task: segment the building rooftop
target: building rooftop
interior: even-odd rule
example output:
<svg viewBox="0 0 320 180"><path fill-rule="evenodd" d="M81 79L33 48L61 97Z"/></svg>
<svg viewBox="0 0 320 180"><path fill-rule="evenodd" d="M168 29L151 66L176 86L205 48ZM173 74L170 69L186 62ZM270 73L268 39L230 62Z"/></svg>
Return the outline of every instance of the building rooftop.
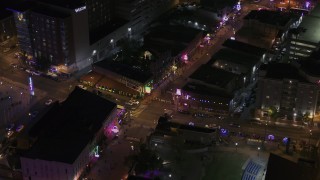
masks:
<svg viewBox="0 0 320 180"><path fill-rule="evenodd" d="M297 80L301 82L308 82L305 78L300 75L298 69L289 64L285 63L269 63L271 64L267 64L261 65L260 70L266 70L266 78L277 79L290 79Z"/></svg>
<svg viewBox="0 0 320 180"><path fill-rule="evenodd" d="M188 83L182 88L185 92L186 91L198 94L209 96L214 96L226 98L232 98L232 95L225 91L218 89L209 87L204 85L192 83Z"/></svg>
<svg viewBox="0 0 320 180"><path fill-rule="evenodd" d="M211 65L217 60L227 61L228 62L237 64L242 65L246 67L251 68L255 65L260 61L260 58L257 57L247 53L233 50L234 49L227 48L223 48L219 50L219 51L215 53L211 59L211 60L206 64Z"/></svg>
<svg viewBox="0 0 320 180"><path fill-rule="evenodd" d="M308 15L306 17L305 15L299 27L305 29L305 32L301 32L298 37L298 39L318 44L320 41L320 17Z"/></svg>
<svg viewBox="0 0 320 180"><path fill-rule="evenodd" d="M94 66L96 66L113 72L126 77L134 80L144 84L149 80L152 78L152 74L149 72L144 72L141 70L134 68L133 67L128 65L115 62L111 62L109 59L105 59L105 60L95 63Z"/></svg>
<svg viewBox="0 0 320 180"><path fill-rule="evenodd" d="M70 14L60 11L56 10L46 7L39 7L32 9L32 12L40 14L51 17L60 18L66 18L71 16Z"/></svg>
<svg viewBox="0 0 320 180"><path fill-rule="evenodd" d="M202 31L188 27L177 25L160 25L150 29L150 31L145 37L145 38L150 39L157 39L161 41L166 41L183 43L187 45L194 40L195 37L201 33L202 33Z"/></svg>
<svg viewBox="0 0 320 180"><path fill-rule="evenodd" d="M47 4L49 4L65 8L74 10L74 9L85 6L85 1L77 0L37 0L35 1L41 2Z"/></svg>
<svg viewBox="0 0 320 180"><path fill-rule="evenodd" d="M228 48L243 52L249 54L254 55L260 58L265 54L267 50L266 49L255 46L240 41L228 39L223 43L223 46Z"/></svg>
<svg viewBox="0 0 320 180"><path fill-rule="evenodd" d="M231 81L237 77L237 75L232 73L218 68L212 67L208 65L203 65L199 67L189 78L194 79L213 85L223 88Z"/></svg>
<svg viewBox="0 0 320 180"><path fill-rule="evenodd" d="M72 92L65 101L59 104L58 102L54 103L51 108L30 130L29 135L37 139L33 146L21 156L23 157L68 163L72 164L87 145L94 138L95 134L102 126L105 120L116 107L116 104L90 92L81 89L77 87Z"/></svg>
<svg viewBox="0 0 320 180"><path fill-rule="evenodd" d="M306 165L292 161L289 160L281 157L275 154L271 153L269 157L265 179L268 180L284 179L299 180L313 180L317 179L316 176L317 169L315 168L309 167Z"/></svg>
<svg viewBox="0 0 320 180"><path fill-rule="evenodd" d="M276 26L282 26L282 27L286 26L289 21L293 18L297 18L297 15L281 11L260 10L252 10L251 12L244 17L244 19L249 20L256 20L262 23L264 23Z"/></svg>

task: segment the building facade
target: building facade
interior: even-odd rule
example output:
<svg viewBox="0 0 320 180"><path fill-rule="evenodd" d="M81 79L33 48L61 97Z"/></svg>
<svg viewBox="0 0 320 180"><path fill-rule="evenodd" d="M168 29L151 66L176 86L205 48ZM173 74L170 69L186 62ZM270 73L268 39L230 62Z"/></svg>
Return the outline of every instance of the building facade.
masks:
<svg viewBox="0 0 320 180"><path fill-rule="evenodd" d="M256 96L257 99L256 104L258 108L264 111L267 111L271 108L275 108L279 112L281 116L285 116L289 119L301 117L307 113L313 116L315 114L318 96L319 87L316 84L310 83L302 78L300 78L298 74L295 79L293 76L284 77L268 75L268 73L263 77L260 71L260 77L258 81L257 92Z"/></svg>

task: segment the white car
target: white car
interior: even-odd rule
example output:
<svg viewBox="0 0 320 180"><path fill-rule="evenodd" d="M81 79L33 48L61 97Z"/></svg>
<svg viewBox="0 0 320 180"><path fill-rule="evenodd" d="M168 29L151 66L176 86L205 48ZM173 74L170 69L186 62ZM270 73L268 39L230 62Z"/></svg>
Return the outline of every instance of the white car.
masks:
<svg viewBox="0 0 320 180"><path fill-rule="evenodd" d="M139 104L139 101L131 99L131 100L129 101L130 105L134 105L132 104L137 105Z"/></svg>
<svg viewBox="0 0 320 180"><path fill-rule="evenodd" d="M45 103L45 105L50 106L48 105L52 104L53 100L52 99L48 99Z"/></svg>
<svg viewBox="0 0 320 180"><path fill-rule="evenodd" d="M83 86L85 85L79 84L78 87L80 87L82 89L87 90L87 87Z"/></svg>

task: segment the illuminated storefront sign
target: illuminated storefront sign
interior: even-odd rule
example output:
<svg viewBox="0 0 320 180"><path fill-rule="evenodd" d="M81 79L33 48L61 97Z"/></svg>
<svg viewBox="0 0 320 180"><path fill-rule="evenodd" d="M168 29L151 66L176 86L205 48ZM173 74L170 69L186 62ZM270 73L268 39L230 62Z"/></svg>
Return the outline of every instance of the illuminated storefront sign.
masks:
<svg viewBox="0 0 320 180"><path fill-rule="evenodd" d="M150 92L151 94L151 87L146 86L145 88L145 92L149 94Z"/></svg>
<svg viewBox="0 0 320 180"><path fill-rule="evenodd" d="M73 10L77 13L82 11L86 9L86 6L82 6L84 7L80 7Z"/></svg>
<svg viewBox="0 0 320 180"><path fill-rule="evenodd" d="M31 77L29 77L29 87L30 93L33 97L35 95L34 91L33 82Z"/></svg>

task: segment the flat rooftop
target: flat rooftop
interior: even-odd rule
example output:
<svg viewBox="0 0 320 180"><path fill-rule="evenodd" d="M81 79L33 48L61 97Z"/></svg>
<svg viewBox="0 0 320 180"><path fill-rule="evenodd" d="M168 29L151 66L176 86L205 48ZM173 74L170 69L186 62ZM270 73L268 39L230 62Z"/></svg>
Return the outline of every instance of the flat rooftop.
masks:
<svg viewBox="0 0 320 180"><path fill-rule="evenodd" d="M188 78L193 79L194 79L213 85L223 88L231 81L237 77L237 75L232 73L218 68L212 67L208 65L202 65Z"/></svg>
<svg viewBox="0 0 320 180"><path fill-rule="evenodd" d="M297 80L301 82L308 82L305 78L300 75L298 69L289 64L285 63L269 63L271 64L267 64L261 65L260 69L262 70L266 70L266 72L267 72L265 77L267 78L276 79L292 79Z"/></svg>
<svg viewBox="0 0 320 180"><path fill-rule="evenodd" d="M145 38L154 39L164 40L168 41L184 43L188 45L191 41L193 41L196 36L201 33L203 32L201 31L193 28L177 25L160 25L150 29L150 31L146 36Z"/></svg>
<svg viewBox="0 0 320 180"><path fill-rule="evenodd" d="M246 67L251 68L259 62L260 60L261 59L256 56L250 55L250 54L238 51L228 48L223 48L216 52L211 59L211 60L206 64L211 65L217 60L221 60L245 66Z"/></svg>
<svg viewBox="0 0 320 180"><path fill-rule="evenodd" d="M298 26L305 29L305 32L301 32L298 37L298 39L314 43L318 44L320 41L320 17L313 16L307 15L306 17L305 15L300 25Z"/></svg>
<svg viewBox="0 0 320 180"><path fill-rule="evenodd" d="M254 46L250 44L235 40L227 39L223 44L223 46L228 48L243 52L249 54L254 55L258 57L262 57L267 51L266 49L255 46Z"/></svg>
<svg viewBox="0 0 320 180"><path fill-rule="evenodd" d="M126 77L137 81L144 84L145 83L152 78L152 74L149 72L144 72L141 70L134 68L133 67L128 65L115 62L113 62L109 59L104 59L106 60L103 60L94 64L94 66L96 66L107 70L115 73Z"/></svg>
<svg viewBox="0 0 320 180"><path fill-rule="evenodd" d="M102 127L105 120L116 107L116 104L90 92L80 89L77 86L64 102L60 103L57 102L53 104L51 108L30 130L29 135L37 139L33 146L21 156L26 158L38 159L61 162L72 164L91 140L93 139L98 130Z"/></svg>
<svg viewBox="0 0 320 180"><path fill-rule="evenodd" d="M224 98L228 98L232 99L232 95L225 91L209 87L204 85L192 83L188 83L182 88L185 92L186 91L202 95L211 96L215 96Z"/></svg>
<svg viewBox="0 0 320 180"><path fill-rule="evenodd" d="M249 20L256 20L262 23L264 23L276 26L286 26L287 23L293 18L297 18L297 15L293 15L293 14L281 11L260 10L259 10L253 10L245 16L244 19Z"/></svg>

